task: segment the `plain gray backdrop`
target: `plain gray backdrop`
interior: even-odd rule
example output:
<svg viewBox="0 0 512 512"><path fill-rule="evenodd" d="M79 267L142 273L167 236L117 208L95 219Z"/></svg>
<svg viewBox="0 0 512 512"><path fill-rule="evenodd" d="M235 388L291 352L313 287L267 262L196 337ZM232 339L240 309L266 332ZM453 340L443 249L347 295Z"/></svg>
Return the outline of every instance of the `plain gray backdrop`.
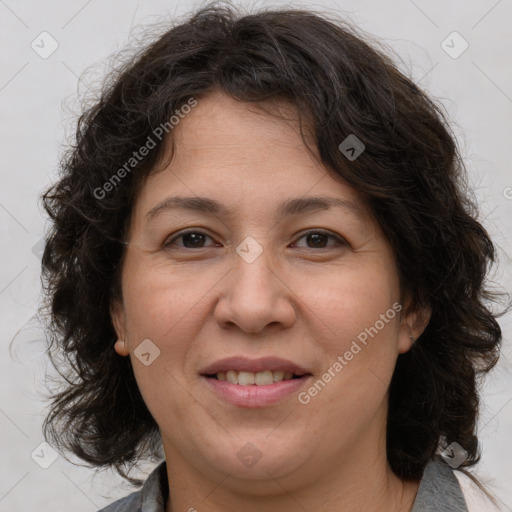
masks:
<svg viewBox="0 0 512 512"><path fill-rule="evenodd" d="M48 365L43 335L32 320L38 308L41 238L48 225L38 201L41 191L56 178L60 155L72 136L82 94L96 90L108 68L108 57L129 44L138 27L175 18L200 5L196 2L115 0L110 2L78 0L17 1L0 0L0 120L1 177L0 200L1 256L0 272L1 350L0 426L1 430L0 512L24 512L28 510L93 512L133 490L110 470L94 476L93 470L74 465L43 445L41 427L47 405L44 399L46 376L55 374ZM482 221L498 245L500 261L492 276L497 284L511 291L512 217L512 174L510 168L512 140L512 89L511 42L512 0L390 0L345 0L337 2L241 3L245 7L279 6L310 7L345 17L395 51L400 68L443 105L448 112L479 201ZM503 510L512 511L512 429L511 314L499 319L504 332L503 354L499 364L482 386L483 403L478 427L484 455L475 472L502 501ZM139 475L145 476L153 467L143 466Z"/></svg>

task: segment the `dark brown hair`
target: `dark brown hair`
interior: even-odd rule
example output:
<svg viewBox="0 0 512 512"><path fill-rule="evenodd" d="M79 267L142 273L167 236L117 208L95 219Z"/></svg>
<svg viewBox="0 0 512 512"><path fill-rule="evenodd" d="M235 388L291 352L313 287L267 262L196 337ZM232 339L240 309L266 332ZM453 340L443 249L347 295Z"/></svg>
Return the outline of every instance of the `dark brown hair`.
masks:
<svg viewBox="0 0 512 512"><path fill-rule="evenodd" d="M476 378L496 365L502 333L488 302L496 299L486 287L486 274L495 257L494 245L477 218L477 208L466 187L464 166L442 109L396 67L389 55L369 43L348 23L306 10L268 10L242 15L230 6L213 4L203 8L150 43L109 76L98 101L86 109L78 121L76 141L62 160L59 180L43 196L43 204L52 221L42 261L50 342L48 353L66 381L66 388L55 394L44 428L46 439L97 467L113 466L127 479L125 467L145 457L156 457L160 441L159 429L139 393L129 358L119 357L112 347L116 339L109 308L120 295L120 278L128 223L138 191L163 154L162 141L118 180L111 179L153 133L192 97L198 101L217 89L240 101L255 103L288 100L308 122L319 157L331 175L361 191L393 248L403 290L412 301L412 308L431 308L430 323L409 352L399 356L390 387L386 453L392 469L400 478L420 480L425 464L434 457L442 439L458 443L469 453L461 468L472 466L480 459L476 428L479 400ZM366 146L359 158L349 162L337 146L352 133Z"/></svg>

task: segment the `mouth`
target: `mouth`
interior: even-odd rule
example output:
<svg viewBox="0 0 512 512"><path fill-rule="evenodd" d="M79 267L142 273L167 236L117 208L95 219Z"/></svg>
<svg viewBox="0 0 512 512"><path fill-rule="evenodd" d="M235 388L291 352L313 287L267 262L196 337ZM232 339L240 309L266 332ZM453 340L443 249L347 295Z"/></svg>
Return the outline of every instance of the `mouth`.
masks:
<svg viewBox="0 0 512 512"><path fill-rule="evenodd" d="M289 371L279 370L268 370L256 372L229 370L227 371L223 371L213 374L204 374L203 376L210 379L214 379L219 381L223 381L242 386L267 386L279 382L302 378L303 377L312 374L304 373L294 373Z"/></svg>
<svg viewBox="0 0 512 512"><path fill-rule="evenodd" d="M274 357L265 357L257 359L249 359L243 356L232 356L215 362L200 370L200 375L209 379L215 379L219 381L224 381L233 384L245 386L266 386L274 383L296 379L299 379L307 375L312 375L305 368L291 361L285 359Z"/></svg>
<svg viewBox="0 0 512 512"><path fill-rule="evenodd" d="M307 383L313 375L306 368L285 359L270 357L253 360L240 356L220 360L200 370L200 376L202 380L213 393L225 403L245 408L254 408L270 406L278 404L283 400L299 392Z"/></svg>

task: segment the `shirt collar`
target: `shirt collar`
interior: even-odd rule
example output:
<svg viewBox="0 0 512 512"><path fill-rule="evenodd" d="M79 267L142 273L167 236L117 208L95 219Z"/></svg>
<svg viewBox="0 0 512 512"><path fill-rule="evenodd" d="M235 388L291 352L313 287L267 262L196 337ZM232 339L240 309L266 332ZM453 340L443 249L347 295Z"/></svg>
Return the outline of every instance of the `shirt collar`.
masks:
<svg viewBox="0 0 512 512"><path fill-rule="evenodd" d="M141 490L141 505L140 512L165 512L166 503L169 493L166 464L165 459L152 471L145 481Z"/></svg>

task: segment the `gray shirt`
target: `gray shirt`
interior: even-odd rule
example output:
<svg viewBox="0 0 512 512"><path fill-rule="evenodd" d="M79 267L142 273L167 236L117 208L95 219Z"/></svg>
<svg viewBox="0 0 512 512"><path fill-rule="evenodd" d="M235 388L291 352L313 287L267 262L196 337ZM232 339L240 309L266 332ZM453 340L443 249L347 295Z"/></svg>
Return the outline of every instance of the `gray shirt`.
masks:
<svg viewBox="0 0 512 512"><path fill-rule="evenodd" d="M458 481L452 469L437 458L427 464L411 512L468 512L468 508ZM169 491L166 470L166 462L162 461L147 478L141 489L109 505L97 512L165 512L166 501Z"/></svg>

